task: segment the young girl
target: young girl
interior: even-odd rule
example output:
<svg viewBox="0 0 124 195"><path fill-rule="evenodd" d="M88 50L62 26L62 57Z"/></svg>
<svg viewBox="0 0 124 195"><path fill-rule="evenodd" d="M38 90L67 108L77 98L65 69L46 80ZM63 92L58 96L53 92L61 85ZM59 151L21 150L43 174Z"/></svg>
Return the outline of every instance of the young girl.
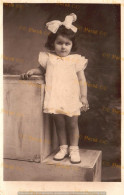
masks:
<svg viewBox="0 0 124 195"><path fill-rule="evenodd" d="M45 94L43 112L52 114L55 122L57 134L59 139L60 149L58 153L54 156L54 160L63 160L69 154L70 159L71 163L79 163L81 162L78 143L79 138L78 119L79 114L80 116L80 111L88 111L89 107L87 99L87 88L86 81L84 73L84 69L86 68L88 61L85 57L77 54L72 54L70 53L76 50L75 41L75 36L77 29L76 27L72 25L72 22L76 21L77 17L74 13L66 16L64 23L57 20L49 22L46 24L49 31L51 31L48 37L47 41L46 46L51 52L39 52L39 61L40 65L38 68L29 70L28 72L21 75L22 79L28 79L32 75L36 74L36 75L45 73ZM68 149L67 132L69 137L69 143L70 147Z"/></svg>

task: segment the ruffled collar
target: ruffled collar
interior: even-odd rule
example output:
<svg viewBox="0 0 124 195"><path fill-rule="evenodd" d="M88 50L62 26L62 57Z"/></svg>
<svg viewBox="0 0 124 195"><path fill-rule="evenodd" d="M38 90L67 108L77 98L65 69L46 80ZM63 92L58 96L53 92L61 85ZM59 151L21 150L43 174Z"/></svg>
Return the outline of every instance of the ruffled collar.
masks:
<svg viewBox="0 0 124 195"><path fill-rule="evenodd" d="M71 58L75 55L77 54L71 54L67 56L63 57L59 56L54 53L49 53L48 51L48 55L53 57L57 60L62 60L63 61Z"/></svg>

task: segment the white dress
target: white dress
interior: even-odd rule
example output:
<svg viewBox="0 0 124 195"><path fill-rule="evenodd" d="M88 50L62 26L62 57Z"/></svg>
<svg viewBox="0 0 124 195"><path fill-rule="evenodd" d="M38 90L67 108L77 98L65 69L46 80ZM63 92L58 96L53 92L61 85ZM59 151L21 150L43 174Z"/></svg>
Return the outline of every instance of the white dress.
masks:
<svg viewBox="0 0 124 195"><path fill-rule="evenodd" d="M45 78L46 85L45 86L45 93L43 111L45 113L64 114L71 117L76 115L80 115L80 109L82 106L82 104L80 100L80 88L78 79L77 74L78 71L83 70L86 68L88 61L85 57L80 55L76 54L69 55L65 57L61 57L47 52L40 52L38 62L39 60L40 65L46 69Z"/></svg>

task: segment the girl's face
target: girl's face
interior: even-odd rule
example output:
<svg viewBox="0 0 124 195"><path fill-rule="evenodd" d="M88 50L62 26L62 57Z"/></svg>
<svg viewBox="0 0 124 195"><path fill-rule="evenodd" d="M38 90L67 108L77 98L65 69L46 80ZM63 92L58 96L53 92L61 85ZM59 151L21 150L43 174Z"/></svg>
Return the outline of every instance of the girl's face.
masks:
<svg viewBox="0 0 124 195"><path fill-rule="evenodd" d="M72 41L66 37L65 37L61 35L57 36L57 37L54 43L54 45L55 51L58 56L64 57L68 55L69 55L70 51L71 53L72 45Z"/></svg>

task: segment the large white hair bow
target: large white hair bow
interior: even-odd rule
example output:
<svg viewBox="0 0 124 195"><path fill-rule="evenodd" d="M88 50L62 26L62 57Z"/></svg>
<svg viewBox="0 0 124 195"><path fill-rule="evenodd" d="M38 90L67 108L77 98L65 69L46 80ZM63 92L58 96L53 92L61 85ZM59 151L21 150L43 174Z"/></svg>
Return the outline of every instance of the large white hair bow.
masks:
<svg viewBox="0 0 124 195"><path fill-rule="evenodd" d="M46 24L47 29L53 33L56 33L58 29L61 25L64 25L67 29L71 29L72 31L76 33L77 31L77 27L76 27L73 25L71 24L77 20L77 16L73 13L71 13L71 14L66 16L64 21L62 22L58 20L54 20L47 23Z"/></svg>

